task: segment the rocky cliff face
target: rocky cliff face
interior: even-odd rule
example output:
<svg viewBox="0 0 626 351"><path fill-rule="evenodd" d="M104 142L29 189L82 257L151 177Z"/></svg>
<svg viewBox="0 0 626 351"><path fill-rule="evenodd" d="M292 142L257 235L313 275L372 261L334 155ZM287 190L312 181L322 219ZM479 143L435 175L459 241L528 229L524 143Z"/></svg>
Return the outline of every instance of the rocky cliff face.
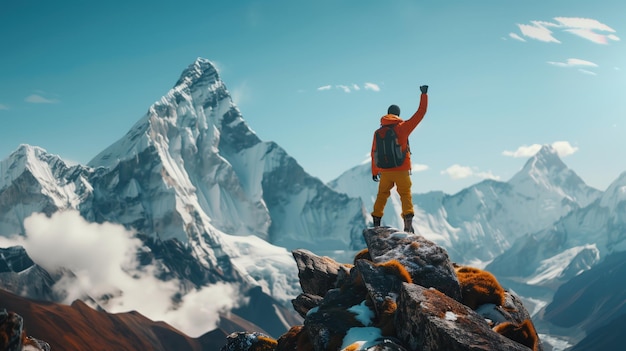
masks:
<svg viewBox="0 0 626 351"><path fill-rule="evenodd" d="M20 246L5 248L0 248L0 282L2 282L2 289L34 299L51 301L60 300L61 298L53 288L61 273L55 274L51 274L41 267L33 262L26 252L24 248Z"/></svg>
<svg viewBox="0 0 626 351"><path fill-rule="evenodd" d="M298 266L302 292L292 303L305 320L303 325L294 326L286 333L276 340L261 333L240 332L229 335L222 351L265 350L285 351L290 350L447 350L543 350L528 311L514 294L501 287L493 275L484 270L453 264L444 249L418 235L412 235L386 227L365 229L363 233L367 247L357 254L353 263L339 263L327 257L321 257L305 250L292 251Z"/></svg>

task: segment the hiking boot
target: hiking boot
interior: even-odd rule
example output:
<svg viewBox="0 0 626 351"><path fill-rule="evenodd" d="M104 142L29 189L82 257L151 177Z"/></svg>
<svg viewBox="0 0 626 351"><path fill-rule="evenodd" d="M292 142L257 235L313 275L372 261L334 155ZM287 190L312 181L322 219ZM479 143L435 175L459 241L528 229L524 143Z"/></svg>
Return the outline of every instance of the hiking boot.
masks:
<svg viewBox="0 0 626 351"><path fill-rule="evenodd" d="M414 228L413 230L412 222L414 215L415 214L408 214L404 216L404 232L410 233L414 233Z"/></svg>
<svg viewBox="0 0 626 351"><path fill-rule="evenodd" d="M372 217L373 219L373 226L376 227L380 227L381 223L381 217L374 216Z"/></svg>

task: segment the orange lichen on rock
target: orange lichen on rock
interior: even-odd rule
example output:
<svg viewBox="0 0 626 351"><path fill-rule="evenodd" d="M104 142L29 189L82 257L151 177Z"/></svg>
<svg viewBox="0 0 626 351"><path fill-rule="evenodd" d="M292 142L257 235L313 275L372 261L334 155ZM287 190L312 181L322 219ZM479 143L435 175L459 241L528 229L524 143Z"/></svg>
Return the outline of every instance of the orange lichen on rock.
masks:
<svg viewBox="0 0 626 351"><path fill-rule="evenodd" d="M276 347L275 351L312 351L313 349L312 345L309 338L308 334L305 329L302 325L292 327L284 334L278 339L278 343Z"/></svg>
<svg viewBox="0 0 626 351"><path fill-rule="evenodd" d="M250 348L250 351L274 351L278 343L276 340L270 337L262 335L260 335L256 338L257 342L253 344Z"/></svg>
<svg viewBox="0 0 626 351"><path fill-rule="evenodd" d="M538 345L538 340L536 331L532 322L528 318L522 322L522 323L518 325L510 322L506 322L496 325L493 330L502 335L514 341L526 346L530 348L534 351L537 351Z"/></svg>
<svg viewBox="0 0 626 351"><path fill-rule="evenodd" d="M372 261L371 256L369 253L369 249L368 248L364 248L366 249L363 249L356 254L354 258L354 263L356 266L356 261L360 259L365 259L371 261Z"/></svg>
<svg viewBox="0 0 626 351"><path fill-rule="evenodd" d="M411 250L416 252L419 249L420 245L418 242L414 241L412 241L409 245L409 249L411 249Z"/></svg>
<svg viewBox="0 0 626 351"><path fill-rule="evenodd" d="M390 274L394 275L404 282L408 283L412 283L413 281L410 275L405 266L401 264L398 260L394 259L381 263L376 264L377 267L383 268L384 272Z"/></svg>
<svg viewBox="0 0 626 351"><path fill-rule="evenodd" d="M347 347L342 350L343 351L356 351L360 349L362 343L356 342L352 344L347 346Z"/></svg>
<svg viewBox="0 0 626 351"><path fill-rule="evenodd" d="M499 283L493 274L477 268L464 266L455 266L455 270L460 284L463 303L474 310L479 306L486 303L492 303L500 306L504 304L505 300L504 290Z"/></svg>
<svg viewBox="0 0 626 351"><path fill-rule="evenodd" d="M395 314L397 309L397 304L392 298L386 297L381 306L381 311L379 311L375 325L377 327L381 330L381 335L386 336L396 336L396 331L394 321Z"/></svg>

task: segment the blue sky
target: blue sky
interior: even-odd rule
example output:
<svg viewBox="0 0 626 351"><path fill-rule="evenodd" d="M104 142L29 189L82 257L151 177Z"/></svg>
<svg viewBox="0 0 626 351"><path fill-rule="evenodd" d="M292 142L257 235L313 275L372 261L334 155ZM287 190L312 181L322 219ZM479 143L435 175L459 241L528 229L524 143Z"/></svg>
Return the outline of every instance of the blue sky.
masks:
<svg viewBox="0 0 626 351"><path fill-rule="evenodd" d="M626 169L626 42L625 0L588 1L574 0L481 1L449 0L408 1L340 0L298 1L289 0L223 1L80 1L10 0L0 2L0 159L4 159L22 143L36 145L73 162L84 163L125 134L147 109L173 86L183 70L199 56L214 61L247 122L262 140L277 142L311 174L326 182L366 160L374 131L390 103L402 107L401 117L409 117L419 105L419 85L428 84L430 105L426 117L411 136L414 193L439 189L452 194L487 177L508 181L540 144L554 144L561 152L564 162L590 185L603 190Z"/></svg>

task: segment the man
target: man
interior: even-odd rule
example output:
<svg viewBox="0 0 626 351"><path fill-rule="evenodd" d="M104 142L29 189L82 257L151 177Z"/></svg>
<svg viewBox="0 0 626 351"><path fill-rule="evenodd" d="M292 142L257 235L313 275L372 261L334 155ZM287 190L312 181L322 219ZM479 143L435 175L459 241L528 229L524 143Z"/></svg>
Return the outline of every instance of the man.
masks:
<svg viewBox="0 0 626 351"><path fill-rule="evenodd" d="M410 134L422 120L426 114L428 102L428 86L424 85L419 87L421 92L419 108L410 119L405 121L400 118L400 108L396 105L389 106L387 115L381 117L381 127L375 133L371 152L372 166L372 177L375 182L380 181L377 195L372 214L374 226L380 226L387 200L394 185L396 186L402 205L402 216L404 220L404 232L414 233L412 222L414 214L411 191L412 182L410 178L411 164L408 138ZM381 150L377 150L377 145L389 129L389 127L393 128L402 151L402 155L396 164L390 166L380 161Z"/></svg>

